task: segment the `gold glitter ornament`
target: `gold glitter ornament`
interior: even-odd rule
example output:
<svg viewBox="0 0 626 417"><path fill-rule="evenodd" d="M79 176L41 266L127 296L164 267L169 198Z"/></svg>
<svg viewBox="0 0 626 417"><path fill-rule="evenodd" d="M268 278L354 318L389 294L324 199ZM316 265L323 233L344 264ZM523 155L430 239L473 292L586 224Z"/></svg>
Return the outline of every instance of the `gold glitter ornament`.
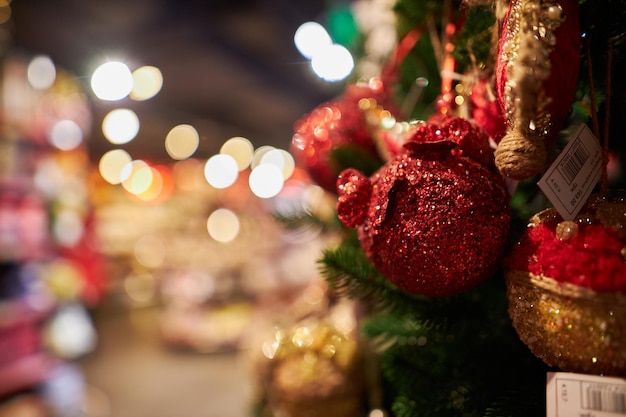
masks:
<svg viewBox="0 0 626 417"><path fill-rule="evenodd" d="M263 346L264 356L258 370L263 383L264 394L267 408L273 417L315 417L324 416L347 417L357 417L362 415L365 409L365 399L366 381L363 350L361 344L351 332L344 332L323 317L304 320L290 329L278 329L272 342Z"/></svg>
<svg viewBox="0 0 626 417"><path fill-rule="evenodd" d="M571 221L564 221L559 223L556 227L556 234L559 240L567 240L577 235L578 233L578 223Z"/></svg>
<svg viewBox="0 0 626 417"><path fill-rule="evenodd" d="M560 283L550 278L520 271L511 271L506 277L509 312L514 327L520 338L534 354L550 366L557 367L564 371L603 375L626 376L626 296L618 292L597 292L590 289L566 283Z"/></svg>
<svg viewBox="0 0 626 417"><path fill-rule="evenodd" d="M621 193L601 195L593 194L574 220L565 222L554 208L544 210L534 215L519 243L511 252L507 260L506 282L510 316L514 327L521 339L533 353L547 364L569 372L626 376L626 262L624 255L626 236L624 229L626 214L626 197Z"/></svg>

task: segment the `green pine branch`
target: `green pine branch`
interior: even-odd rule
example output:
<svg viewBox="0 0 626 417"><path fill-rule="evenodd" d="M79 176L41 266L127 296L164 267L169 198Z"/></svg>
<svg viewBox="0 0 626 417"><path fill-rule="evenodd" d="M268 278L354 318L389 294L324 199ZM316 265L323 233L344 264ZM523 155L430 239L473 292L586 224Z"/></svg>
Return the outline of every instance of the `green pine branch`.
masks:
<svg viewBox="0 0 626 417"><path fill-rule="evenodd" d="M333 217L328 220L324 220L309 211L301 211L299 212L291 213L287 214L276 212L273 215L274 219L284 227L290 230L294 230L304 228L315 228L324 233L340 230L343 227L337 217Z"/></svg>
<svg viewBox="0 0 626 417"><path fill-rule="evenodd" d="M338 247L333 249L329 248L323 251L322 256L319 261L321 273L329 284L329 288L340 296L357 299L373 312L393 311L397 314L404 315L414 314L419 297L410 294L400 290L378 272L364 254L354 232Z"/></svg>

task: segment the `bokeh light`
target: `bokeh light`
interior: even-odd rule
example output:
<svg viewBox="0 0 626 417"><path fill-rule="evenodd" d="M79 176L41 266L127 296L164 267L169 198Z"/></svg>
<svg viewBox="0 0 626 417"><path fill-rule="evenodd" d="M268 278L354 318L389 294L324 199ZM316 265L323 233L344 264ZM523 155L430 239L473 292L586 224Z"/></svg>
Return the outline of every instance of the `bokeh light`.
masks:
<svg viewBox="0 0 626 417"><path fill-rule="evenodd" d="M295 162L293 157L290 153L285 150L281 149L274 149L265 153L261 158L261 164L267 163L272 164L278 167L282 171L283 175L283 179L286 180L293 174L295 167Z"/></svg>
<svg viewBox="0 0 626 417"><path fill-rule="evenodd" d="M136 195L146 192L152 184L154 175L152 169L145 161L139 160L135 160L123 167L122 174L122 187L130 193Z"/></svg>
<svg viewBox="0 0 626 417"><path fill-rule="evenodd" d="M311 61L311 67L317 76L327 81L333 82L345 79L352 71L354 67L354 60L348 49L341 45L337 44L334 44L329 46L314 56Z"/></svg>
<svg viewBox="0 0 626 417"><path fill-rule="evenodd" d="M32 58L28 65L27 72L27 78L30 84L34 89L41 90L49 88L54 84L56 77L56 69L54 64L50 57L43 55L39 55Z"/></svg>
<svg viewBox="0 0 626 417"><path fill-rule="evenodd" d="M127 66L123 63L115 61L111 61L100 65L93 73L91 79L91 87L94 93L99 99L109 101L116 101L125 98L131 91L133 87L133 77L131 72Z"/></svg>
<svg viewBox="0 0 626 417"><path fill-rule="evenodd" d="M276 149L275 147L269 145L265 145L260 147L255 150L253 156L250 166L251 170L261 165L263 158L267 153Z"/></svg>
<svg viewBox="0 0 626 417"><path fill-rule="evenodd" d="M49 343L53 348L56 354L63 358L72 359L91 351L96 347L98 339L97 334L84 307L75 302L69 302L60 306L56 314L49 323L47 328L46 335Z"/></svg>
<svg viewBox="0 0 626 417"><path fill-rule="evenodd" d="M199 145L199 135L197 131L193 126L186 124L182 124L174 127L168 133L165 140L165 148L170 157L176 160L182 160L190 157L197 149Z"/></svg>
<svg viewBox="0 0 626 417"><path fill-rule="evenodd" d="M240 228L240 223L237 215L229 209L221 208L212 212L207 221L207 229L211 237L218 242L226 243L235 239L239 232Z"/></svg>
<svg viewBox="0 0 626 417"><path fill-rule="evenodd" d="M8 0L3 0L5 1L0 2L0 24L4 24L8 22L10 20L12 13L12 9L10 5L9 6L10 1Z"/></svg>
<svg viewBox="0 0 626 417"><path fill-rule="evenodd" d="M160 165L158 166L151 166L149 167L152 173L151 179L148 188L141 192L134 195L141 200L147 202L161 202L170 197L173 192L174 185L171 173L168 167Z"/></svg>
<svg viewBox="0 0 626 417"><path fill-rule="evenodd" d="M132 159L129 153L121 149L114 149L103 154L99 161L99 172L103 179L109 183L114 185L122 183L122 172L125 166L131 163Z"/></svg>
<svg viewBox="0 0 626 417"><path fill-rule="evenodd" d="M320 51L326 48L332 44L332 39L324 27L320 23L309 21L311 22L306 22L299 26L294 35L294 42L298 50L305 58L310 59Z"/></svg>
<svg viewBox="0 0 626 417"><path fill-rule="evenodd" d="M55 147L61 150L71 150L76 148L83 142L83 134L82 130L78 124L72 120L61 120L54 124L49 134L49 142Z"/></svg>
<svg viewBox="0 0 626 417"><path fill-rule="evenodd" d="M134 100L141 101L149 99L153 97L161 90L163 83L163 77L161 72L157 67L151 66L143 66L138 68L132 72L133 84L132 90L130 92L130 98Z"/></svg>
<svg viewBox="0 0 626 417"><path fill-rule="evenodd" d="M105 116L102 123L102 130L104 135L108 141L114 144L122 144L127 143L134 139L138 133L140 125L137 115L130 109L121 108L119 109L114 109Z"/></svg>
<svg viewBox="0 0 626 417"><path fill-rule="evenodd" d="M220 153L223 154L229 155L236 161L239 171L245 170L251 163L254 152L254 147L248 139L241 137L232 137L224 143L220 149Z"/></svg>
<svg viewBox="0 0 626 417"><path fill-rule="evenodd" d="M205 177L208 183L215 188L221 189L229 187L237 180L239 172L238 165L234 158L229 155L223 154L217 154L208 159L205 165L204 172Z"/></svg>
<svg viewBox="0 0 626 417"><path fill-rule="evenodd" d="M53 224L52 233L56 241L63 246L70 247L75 246L81 239L84 233L84 229L83 220L80 214L74 210L67 209L63 210L57 215Z"/></svg>
<svg viewBox="0 0 626 417"><path fill-rule="evenodd" d="M281 190L284 184L284 181L282 169L272 164L261 164L252 170L249 179L249 185L252 192L259 198L270 198L276 196Z"/></svg>

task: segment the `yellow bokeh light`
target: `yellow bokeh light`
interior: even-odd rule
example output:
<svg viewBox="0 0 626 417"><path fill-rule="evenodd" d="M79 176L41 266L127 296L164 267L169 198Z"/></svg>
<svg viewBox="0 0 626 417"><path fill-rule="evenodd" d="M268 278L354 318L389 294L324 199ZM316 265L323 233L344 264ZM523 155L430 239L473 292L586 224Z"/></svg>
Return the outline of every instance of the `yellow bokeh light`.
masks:
<svg viewBox="0 0 626 417"><path fill-rule="evenodd" d="M293 174L295 167L295 162L293 156L288 152L282 149L273 149L265 153L261 158L261 164L269 163L278 167L282 171L283 175L283 179L287 179Z"/></svg>
<svg viewBox="0 0 626 417"><path fill-rule="evenodd" d="M133 83L133 87L130 93L130 98L134 100L140 101L149 99L153 97L161 90L163 83L163 79L161 71L157 68L153 66L144 66L139 68L138 68L132 72Z"/></svg>
<svg viewBox="0 0 626 417"><path fill-rule="evenodd" d="M168 133L165 140L165 147L168 154L175 160L182 160L190 157L197 149L199 145L199 135L197 131L193 126L186 124L182 124L174 127Z"/></svg>
<svg viewBox="0 0 626 417"><path fill-rule="evenodd" d="M254 169L260 165L261 165L263 157L265 156L265 154L271 151L277 149L274 147L269 145L265 145L258 148L254 151L253 157L250 166L251 169Z"/></svg>
<svg viewBox="0 0 626 417"><path fill-rule="evenodd" d="M152 184L154 176L151 168L145 161L135 160L122 169L122 179L123 177L122 185L125 190L134 195L140 194L146 192Z"/></svg>
<svg viewBox="0 0 626 417"><path fill-rule="evenodd" d="M211 213L207 221L207 229L210 236L218 242L226 243L235 239L239 232L240 228L240 223L236 214L230 210L224 208L220 208Z"/></svg>
<svg viewBox="0 0 626 417"><path fill-rule="evenodd" d="M163 178L161 174L158 170L153 167L148 168L151 172L151 176L148 178L144 178L145 181L149 181L149 184L145 190L141 192L135 194L140 200L147 201L151 201L155 200L160 196L163 189ZM141 174L146 176L149 174Z"/></svg>
<svg viewBox="0 0 626 417"><path fill-rule="evenodd" d="M204 170L205 178L209 184L215 188L220 189L226 188L232 185L237 180L239 172L237 162L230 155L222 154L212 156L206 163Z"/></svg>
<svg viewBox="0 0 626 417"><path fill-rule="evenodd" d="M132 159L130 155L125 151L120 149L116 149L107 152L99 159L99 172L103 179L109 183L114 185L122 183L122 172L125 166L131 163Z"/></svg>
<svg viewBox="0 0 626 417"><path fill-rule="evenodd" d="M254 148L252 144L248 139L241 137L232 137L224 143L220 149L220 153L229 155L236 161L239 171L245 170L251 163L254 151Z"/></svg>
<svg viewBox="0 0 626 417"><path fill-rule="evenodd" d="M0 5L0 24L4 24L8 22L11 17L12 13L12 11L11 7L7 5L7 6Z"/></svg>
<svg viewBox="0 0 626 417"><path fill-rule="evenodd" d="M121 108L119 109L114 109L105 116L102 123L102 130L104 135L110 143L117 144L124 144L129 142L135 138L139 130L139 120L136 114L132 110Z"/></svg>

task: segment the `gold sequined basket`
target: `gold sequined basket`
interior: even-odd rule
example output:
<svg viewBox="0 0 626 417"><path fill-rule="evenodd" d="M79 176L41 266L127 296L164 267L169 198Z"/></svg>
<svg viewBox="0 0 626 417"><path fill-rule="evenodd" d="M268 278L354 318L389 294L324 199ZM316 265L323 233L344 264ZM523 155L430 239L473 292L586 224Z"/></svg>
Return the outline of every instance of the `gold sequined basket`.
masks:
<svg viewBox="0 0 626 417"><path fill-rule="evenodd" d="M564 371L603 375L626 376L626 295L616 292L597 292L590 289L567 283L561 283L551 278L521 271L509 271L506 276L507 291L510 318L520 338L534 354L550 366L556 367Z"/></svg>

